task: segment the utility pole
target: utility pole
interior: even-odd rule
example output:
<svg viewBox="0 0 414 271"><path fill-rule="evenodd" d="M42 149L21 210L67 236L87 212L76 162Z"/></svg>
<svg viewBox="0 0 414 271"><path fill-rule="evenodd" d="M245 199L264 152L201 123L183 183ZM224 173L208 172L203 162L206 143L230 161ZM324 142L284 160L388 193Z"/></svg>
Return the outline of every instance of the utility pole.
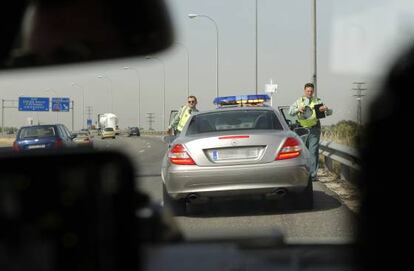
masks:
<svg viewBox="0 0 414 271"><path fill-rule="evenodd" d="M313 0L312 7L312 37L313 65L313 70L312 79L314 86L314 93L315 99L317 96L317 92L318 88L317 85L317 5L316 1L318 0Z"/></svg>
<svg viewBox="0 0 414 271"><path fill-rule="evenodd" d="M71 106L72 111L72 133L74 130L74 101L73 100L71 101L72 107Z"/></svg>
<svg viewBox="0 0 414 271"><path fill-rule="evenodd" d="M255 3L255 88L256 96L258 93L258 0L256 0Z"/></svg>
<svg viewBox="0 0 414 271"><path fill-rule="evenodd" d="M87 121L88 120L92 120L93 108L92 106L86 106ZM88 127L89 129L91 128L89 127Z"/></svg>
<svg viewBox="0 0 414 271"><path fill-rule="evenodd" d="M2 134L4 137L4 101L6 100L2 99Z"/></svg>
<svg viewBox="0 0 414 271"><path fill-rule="evenodd" d="M147 116L149 124L149 130L153 130L152 125L154 121L154 113L145 113L149 116Z"/></svg>
<svg viewBox="0 0 414 271"><path fill-rule="evenodd" d="M4 135L4 118L5 110L3 109L8 108L17 108L17 106L9 105L10 106L5 106L5 103L9 102L10 103L15 103L18 101L16 100L11 100L1 99L2 105L1 104L2 110L1 126L2 128L2 135Z"/></svg>
<svg viewBox="0 0 414 271"><path fill-rule="evenodd" d="M367 88L363 88L362 86L367 83L364 82L354 82L353 84L357 87L352 89L357 91L357 94L352 96L356 97L357 103L358 103L357 114L357 121L360 126L362 125L362 97L366 96L367 95L363 95L362 92L363 91L367 90Z"/></svg>

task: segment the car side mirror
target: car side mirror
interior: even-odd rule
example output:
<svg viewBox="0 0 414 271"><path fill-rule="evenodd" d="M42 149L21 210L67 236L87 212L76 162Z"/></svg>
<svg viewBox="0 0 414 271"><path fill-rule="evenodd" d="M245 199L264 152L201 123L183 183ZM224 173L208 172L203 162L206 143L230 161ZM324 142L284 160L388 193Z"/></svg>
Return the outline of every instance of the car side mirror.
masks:
<svg viewBox="0 0 414 271"><path fill-rule="evenodd" d="M169 145L178 137L175 135L167 135L169 136L164 136L162 139L163 142L169 144Z"/></svg>
<svg viewBox="0 0 414 271"><path fill-rule="evenodd" d="M301 137L302 141L305 142L306 142L307 138L310 133L310 130L308 128L300 127L296 127L298 128L294 128L294 132Z"/></svg>
<svg viewBox="0 0 414 271"><path fill-rule="evenodd" d="M307 128L301 127L296 127L298 128L294 128L294 132L300 136L308 135L310 132L311 131Z"/></svg>
<svg viewBox="0 0 414 271"><path fill-rule="evenodd" d="M294 131L296 130L294 129L300 128L302 128L298 126L300 125L296 123L290 123L289 126L290 129Z"/></svg>

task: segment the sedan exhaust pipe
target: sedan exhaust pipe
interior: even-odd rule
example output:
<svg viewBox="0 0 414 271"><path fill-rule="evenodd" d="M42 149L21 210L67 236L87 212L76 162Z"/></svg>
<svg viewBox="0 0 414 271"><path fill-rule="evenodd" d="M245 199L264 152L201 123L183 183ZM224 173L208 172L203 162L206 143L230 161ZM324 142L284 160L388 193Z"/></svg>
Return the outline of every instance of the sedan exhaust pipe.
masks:
<svg viewBox="0 0 414 271"><path fill-rule="evenodd" d="M186 199L185 197L187 203L204 203L208 202L208 198L204 197L201 197L199 194L193 193L190 194L186 196Z"/></svg>
<svg viewBox="0 0 414 271"><path fill-rule="evenodd" d="M279 199L285 196L287 193L288 192L286 188L278 188L272 191L273 192L268 193L265 195L267 199Z"/></svg>
<svg viewBox="0 0 414 271"><path fill-rule="evenodd" d="M187 201L189 202L193 202L197 200L198 198L199 200L199 196L200 195L196 194L192 193L194 194L189 194L186 198Z"/></svg>

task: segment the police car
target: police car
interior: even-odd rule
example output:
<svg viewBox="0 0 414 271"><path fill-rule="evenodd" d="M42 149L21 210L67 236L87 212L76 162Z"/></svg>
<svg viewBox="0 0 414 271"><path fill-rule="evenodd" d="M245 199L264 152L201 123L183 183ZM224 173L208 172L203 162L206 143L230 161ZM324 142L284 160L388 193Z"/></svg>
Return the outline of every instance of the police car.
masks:
<svg viewBox="0 0 414 271"><path fill-rule="evenodd" d="M299 135L292 131L280 112L266 104L270 99L268 95L242 95L236 96L217 97L214 102L218 107L213 110L197 113L191 117L178 137L165 137L165 141L169 143L169 148L163 159L161 172L163 183L163 201L165 205L169 205L175 210L176 214L185 214L189 204L200 202L207 202L213 198L228 197L235 198L239 197L262 196L266 200L287 200L293 208L302 209L313 209L313 190L309 170L309 153Z"/></svg>

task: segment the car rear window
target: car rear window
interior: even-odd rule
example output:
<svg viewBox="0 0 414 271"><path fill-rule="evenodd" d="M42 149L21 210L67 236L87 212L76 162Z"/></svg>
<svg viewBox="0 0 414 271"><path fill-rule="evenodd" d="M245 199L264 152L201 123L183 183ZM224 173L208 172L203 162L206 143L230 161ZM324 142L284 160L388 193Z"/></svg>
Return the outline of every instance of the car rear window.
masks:
<svg viewBox="0 0 414 271"><path fill-rule="evenodd" d="M273 111L263 110L239 110L235 111L224 111L199 114L192 118L187 131L186 135L220 131L241 130L283 130L282 125Z"/></svg>
<svg viewBox="0 0 414 271"><path fill-rule="evenodd" d="M104 131L114 131L114 129L112 128L104 128Z"/></svg>
<svg viewBox="0 0 414 271"><path fill-rule="evenodd" d="M37 137L35 138L50 137L55 136L56 132L55 133L55 128L51 126L44 126L40 127L27 127L21 128L21 130L19 138L30 138Z"/></svg>
<svg viewBox="0 0 414 271"><path fill-rule="evenodd" d="M77 135L77 137L89 137L89 134L85 132L78 132Z"/></svg>

